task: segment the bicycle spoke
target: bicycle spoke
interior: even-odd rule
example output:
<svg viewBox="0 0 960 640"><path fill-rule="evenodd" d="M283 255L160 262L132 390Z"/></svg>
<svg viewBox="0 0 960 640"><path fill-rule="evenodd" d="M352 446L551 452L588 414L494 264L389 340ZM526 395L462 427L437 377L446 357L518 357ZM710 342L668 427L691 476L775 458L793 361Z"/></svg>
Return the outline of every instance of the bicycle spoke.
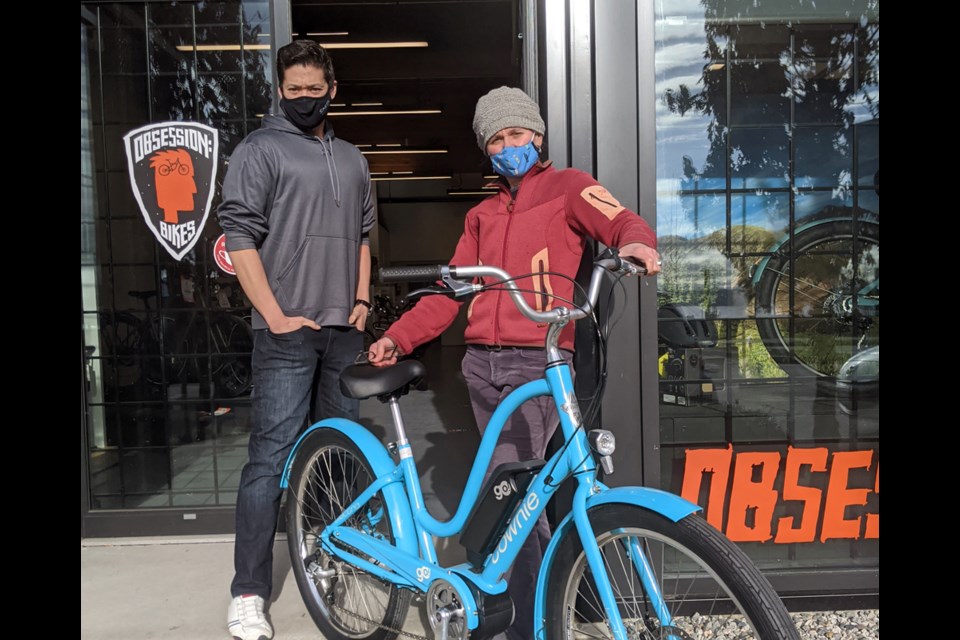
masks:
<svg viewBox="0 0 960 640"><path fill-rule="evenodd" d="M806 285L814 289L818 289L830 295L837 295L837 292L802 278L798 278L794 277L794 282ZM776 273L788 279L790 277L789 272L767 267L774 273ZM817 298L807 295L812 300L817 300ZM798 293L802 293L800 290Z"/></svg>

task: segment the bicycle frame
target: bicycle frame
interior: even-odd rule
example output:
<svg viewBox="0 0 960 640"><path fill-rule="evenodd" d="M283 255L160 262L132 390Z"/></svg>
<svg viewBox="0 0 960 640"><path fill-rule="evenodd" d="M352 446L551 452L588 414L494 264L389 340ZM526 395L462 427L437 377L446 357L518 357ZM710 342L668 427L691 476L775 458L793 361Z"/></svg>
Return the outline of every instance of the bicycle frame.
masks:
<svg viewBox="0 0 960 640"><path fill-rule="evenodd" d="M361 425L342 419L327 419L312 426L296 443L287 460L280 487L287 489L293 461L304 438L315 429L334 429L345 434L362 448L377 479L319 534L319 543L327 554L396 586L426 592L434 581L444 579L458 591L468 630L480 625L475 590L493 595L506 591L505 575L558 487L573 474L577 480L571 513L565 518L546 551L537 585L536 605L537 637L541 637L547 575L560 540L574 528L580 539L614 638L627 640L627 634L588 515L590 507L615 502L641 506L676 521L700 510L698 506L666 492L639 487L611 489L596 480L596 462L584 431L569 366L556 349L557 337L566 320L566 310L562 310L548 332L545 377L524 384L507 396L495 410L484 433L456 513L444 523L431 516L425 506L414 457L405 433L396 396L388 401L397 431L398 465L374 436ZM433 536L448 537L461 533L479 497L481 486L507 418L526 401L541 396L551 396L557 408L565 443L536 475L521 498L506 529L478 572L468 563L446 568L439 565ZM380 491L390 515L394 544L344 524ZM663 624L669 624L668 610L652 578L656 572L635 540L630 543L629 554L654 603ZM377 524L384 513L368 513L368 521ZM591 291L598 291L599 271L595 270ZM459 269L468 274L472 268Z"/></svg>

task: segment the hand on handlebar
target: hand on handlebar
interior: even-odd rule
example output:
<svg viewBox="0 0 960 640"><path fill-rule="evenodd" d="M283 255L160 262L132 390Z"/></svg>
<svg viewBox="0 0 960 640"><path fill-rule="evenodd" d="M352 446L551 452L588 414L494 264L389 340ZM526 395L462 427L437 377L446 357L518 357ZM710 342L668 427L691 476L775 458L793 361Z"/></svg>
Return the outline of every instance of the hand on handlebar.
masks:
<svg viewBox="0 0 960 640"><path fill-rule="evenodd" d="M396 364L400 355L403 355L397 346L391 338L384 336L371 345L367 354L368 360L372 365L380 367L390 366Z"/></svg>
<svg viewBox="0 0 960 640"><path fill-rule="evenodd" d="M621 258L626 258L642 264L646 270L646 275L651 276L658 274L661 270L662 263L660 254L654 249L644 244L635 242L627 244L619 248L619 254Z"/></svg>

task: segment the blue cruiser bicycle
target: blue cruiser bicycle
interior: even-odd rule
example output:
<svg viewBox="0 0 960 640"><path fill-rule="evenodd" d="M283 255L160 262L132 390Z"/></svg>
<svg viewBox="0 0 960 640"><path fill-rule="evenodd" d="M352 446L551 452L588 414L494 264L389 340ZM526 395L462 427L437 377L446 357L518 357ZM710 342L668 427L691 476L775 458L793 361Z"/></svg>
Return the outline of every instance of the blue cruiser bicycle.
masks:
<svg viewBox="0 0 960 640"><path fill-rule="evenodd" d="M407 360L383 369L360 365L346 369L340 383L345 393L360 399L376 397L390 406L397 439L386 447L363 426L344 419L324 419L306 430L291 452L282 480L287 493L287 532L294 574L309 613L327 639L390 639L407 634L401 630L412 599L423 602L434 636L443 640L486 639L504 631L513 619L513 607L503 577L561 482L573 476L576 486L571 512L553 533L536 586L535 637L539 640L594 638L683 640L701 638L796 639L799 635L776 592L743 552L699 516L699 507L667 492L644 487L609 488L598 480L598 467L611 474L614 436L605 430L585 431L568 366L558 351L558 337L564 324L592 316L605 274L634 275L642 271L610 252L596 260L585 302L538 312L530 307L511 275L496 267L484 266L383 269L381 277L409 281L440 280L451 295L468 295L487 289L505 290L528 320L549 324L545 342L547 361L544 376L513 391L496 410L482 439L456 514L444 523L428 514L398 400L425 371L420 361ZM550 459L502 465L483 481L505 418L531 397L550 395L558 407L565 444ZM469 562L451 567L439 566L433 537L459 536Z"/></svg>

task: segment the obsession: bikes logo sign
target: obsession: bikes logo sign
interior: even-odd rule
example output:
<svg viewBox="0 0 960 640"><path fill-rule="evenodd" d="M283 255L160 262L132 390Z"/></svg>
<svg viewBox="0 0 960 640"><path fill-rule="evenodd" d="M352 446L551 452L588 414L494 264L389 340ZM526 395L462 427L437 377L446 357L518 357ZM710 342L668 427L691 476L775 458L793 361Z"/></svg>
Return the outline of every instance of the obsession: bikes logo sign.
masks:
<svg viewBox="0 0 960 640"><path fill-rule="evenodd" d="M162 122L139 128L126 134L124 139L131 185L146 223L160 244L177 260L181 259L196 245L208 216L213 197L216 178L218 151L218 131L206 125L187 122Z"/></svg>

